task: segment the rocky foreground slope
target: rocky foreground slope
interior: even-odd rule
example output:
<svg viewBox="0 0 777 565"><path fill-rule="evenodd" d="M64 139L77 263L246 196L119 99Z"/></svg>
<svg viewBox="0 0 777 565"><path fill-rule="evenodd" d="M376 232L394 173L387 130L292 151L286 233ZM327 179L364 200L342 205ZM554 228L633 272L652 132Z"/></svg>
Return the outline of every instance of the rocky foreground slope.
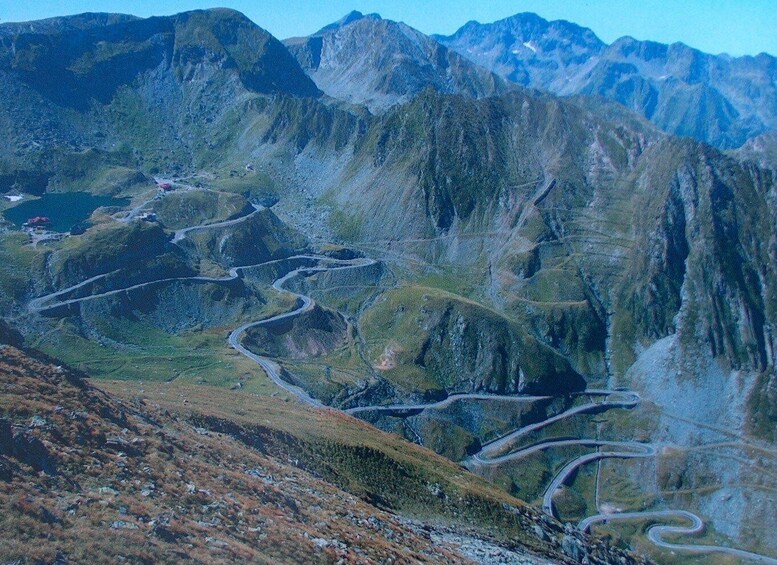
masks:
<svg viewBox="0 0 777 565"><path fill-rule="evenodd" d="M334 412L308 410L294 404L266 398L241 399L232 412L228 392L216 407L195 388L109 386L128 396L125 401L92 386L83 376L43 356L4 343L0 348L0 554L7 560L23 562L106 561L153 562L187 559L202 563L246 561L294 562L465 562L482 558L513 563L573 562L585 556L593 563L632 563L643 562L583 535L565 531L561 525L497 491L448 462ZM4 329L3 341L18 340Z"/></svg>

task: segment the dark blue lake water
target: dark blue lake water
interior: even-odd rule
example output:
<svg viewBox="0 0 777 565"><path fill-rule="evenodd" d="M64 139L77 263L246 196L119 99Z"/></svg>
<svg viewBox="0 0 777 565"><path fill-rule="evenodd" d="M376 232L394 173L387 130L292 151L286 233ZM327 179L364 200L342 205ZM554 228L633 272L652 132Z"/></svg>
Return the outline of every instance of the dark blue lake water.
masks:
<svg viewBox="0 0 777 565"><path fill-rule="evenodd" d="M19 227L33 216L48 216L52 222L48 229L59 232L68 232L75 226L85 221L100 206L123 206L129 203L129 199L120 199L104 196L97 196L83 192L75 192L71 193L46 193L40 199L28 200L3 212L4 217Z"/></svg>

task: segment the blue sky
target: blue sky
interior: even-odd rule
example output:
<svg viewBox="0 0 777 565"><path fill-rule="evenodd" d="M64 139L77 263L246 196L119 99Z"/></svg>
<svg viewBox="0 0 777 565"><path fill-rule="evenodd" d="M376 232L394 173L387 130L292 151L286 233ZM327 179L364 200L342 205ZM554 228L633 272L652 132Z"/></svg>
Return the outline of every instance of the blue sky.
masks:
<svg viewBox="0 0 777 565"><path fill-rule="evenodd" d="M21 21L91 11L132 13L140 16L165 15L196 8L224 6L240 10L261 26L280 38L311 33L355 9L365 12L376 12L387 18L403 21L426 33L452 33L470 19L488 23L519 12L534 12L547 19L565 19L593 29L604 41L610 42L623 35L669 43L679 41L711 53L727 52L733 55L754 54L764 51L777 56L777 0L405 0L92 0L0 0L0 21Z"/></svg>

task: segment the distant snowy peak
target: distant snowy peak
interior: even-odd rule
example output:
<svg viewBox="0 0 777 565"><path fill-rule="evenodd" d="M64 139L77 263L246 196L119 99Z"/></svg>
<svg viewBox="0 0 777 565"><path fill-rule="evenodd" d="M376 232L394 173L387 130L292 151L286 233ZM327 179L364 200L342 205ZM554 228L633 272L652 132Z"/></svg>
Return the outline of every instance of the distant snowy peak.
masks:
<svg viewBox="0 0 777 565"><path fill-rule="evenodd" d="M693 137L724 149L739 147L747 140L777 127L777 59L766 54L736 58L725 55L708 55L679 42L668 45L624 36L607 46L591 30L566 21L547 21L535 14L523 13L489 24L469 22L451 36L434 36L437 41L481 66L517 84L562 95L593 95L613 100L638 113L669 133Z"/></svg>
<svg viewBox="0 0 777 565"><path fill-rule="evenodd" d="M512 54L515 55L527 54L527 50L535 54L537 53L537 47L530 41L526 41L521 43L522 48L515 46L511 51ZM469 52L472 53L471 49Z"/></svg>

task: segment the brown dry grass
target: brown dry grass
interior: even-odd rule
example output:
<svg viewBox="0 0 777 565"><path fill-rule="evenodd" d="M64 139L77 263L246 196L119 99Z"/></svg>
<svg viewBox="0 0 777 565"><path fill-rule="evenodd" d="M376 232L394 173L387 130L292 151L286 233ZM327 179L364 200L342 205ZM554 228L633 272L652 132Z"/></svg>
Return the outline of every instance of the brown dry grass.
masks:
<svg viewBox="0 0 777 565"><path fill-rule="evenodd" d="M568 560L560 551L561 526L444 458L337 411L313 409L288 400L181 383L101 382L98 390L65 367L0 344L0 429L12 430L0 442L0 555L7 561L50 562L63 555L73 562L119 562L142 563L191 561L197 563L256 562L450 563L467 562L456 542L433 540L433 532L444 531L487 539L524 552L528 549L561 563ZM592 549L604 555L611 551L600 542L589 540ZM539 524L550 537L543 542L533 530ZM33 455L35 440L44 448Z"/></svg>
<svg viewBox="0 0 777 565"><path fill-rule="evenodd" d="M197 431L185 421L137 398L127 404L92 388L80 388L73 376L7 347L0 349L0 418L13 424L13 433L39 438L57 467L55 475L39 472L23 461L24 457L7 450L0 452L0 463L14 475L10 481L0 481L0 555L7 560L22 559L31 562L53 562L59 553L73 562L170 562L184 559L201 563L228 562L387 561L463 561L451 548L439 547L394 516L381 511L306 472L217 433ZM32 417L44 418L45 425L30 427ZM116 448L115 437L128 443Z"/></svg>

